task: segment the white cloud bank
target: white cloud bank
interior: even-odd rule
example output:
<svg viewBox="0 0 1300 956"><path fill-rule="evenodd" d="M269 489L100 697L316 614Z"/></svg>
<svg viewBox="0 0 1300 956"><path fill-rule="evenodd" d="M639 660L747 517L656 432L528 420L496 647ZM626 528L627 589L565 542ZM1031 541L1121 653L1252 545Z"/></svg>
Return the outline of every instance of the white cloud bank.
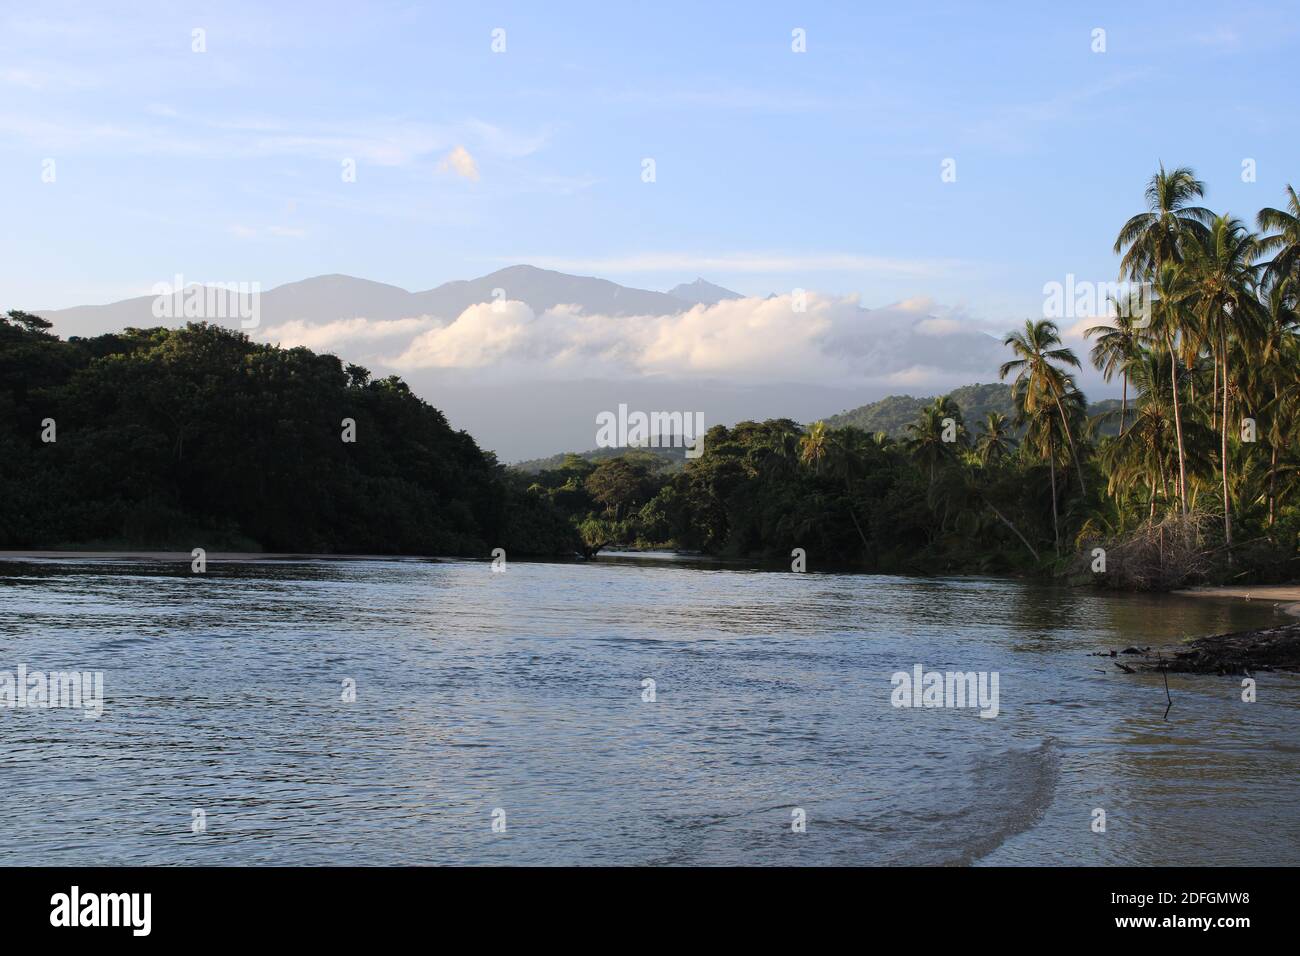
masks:
<svg viewBox="0 0 1300 956"><path fill-rule="evenodd" d="M880 309L862 309L854 297L833 297L807 293L802 312L791 295L731 300L670 315L610 316L583 313L577 306L560 305L537 314L523 301L501 301L471 306L449 323L426 317L379 321L356 318L314 325L299 320L264 329L261 337L288 346L300 345L335 351L377 367L408 373L423 370L462 370L481 383L496 383L586 378L714 381L747 385L799 381L824 386L860 386L867 383L908 386L990 380L1002 355L998 340L955 311L937 308L929 299L913 299Z"/></svg>

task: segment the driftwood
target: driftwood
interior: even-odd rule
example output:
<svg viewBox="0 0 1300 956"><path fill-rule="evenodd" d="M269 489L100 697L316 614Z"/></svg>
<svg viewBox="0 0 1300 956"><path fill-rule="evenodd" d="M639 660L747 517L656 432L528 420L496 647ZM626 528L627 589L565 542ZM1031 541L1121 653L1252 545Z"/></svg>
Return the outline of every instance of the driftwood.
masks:
<svg viewBox="0 0 1300 956"><path fill-rule="evenodd" d="M1300 622L1270 628L1199 638L1179 647L1167 648L1155 653L1150 649L1127 648L1122 652L1097 655L1115 657L1121 653L1131 656L1127 664L1115 661L1116 666L1126 673L1161 671L1165 673L1246 674L1256 671L1283 671L1300 672Z"/></svg>

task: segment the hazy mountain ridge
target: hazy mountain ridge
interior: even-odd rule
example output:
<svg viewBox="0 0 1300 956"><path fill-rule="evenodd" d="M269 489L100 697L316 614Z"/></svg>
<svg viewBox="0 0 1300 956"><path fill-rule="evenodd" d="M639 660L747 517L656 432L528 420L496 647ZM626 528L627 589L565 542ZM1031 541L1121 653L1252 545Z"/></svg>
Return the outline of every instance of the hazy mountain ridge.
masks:
<svg viewBox="0 0 1300 956"><path fill-rule="evenodd" d="M586 313L616 316L678 314L699 303L710 304L742 296L700 279L666 293L623 286L609 280L569 274L525 265L513 265L474 279L450 281L430 289L412 292L394 285L337 273L312 277L260 291L260 325L272 326L291 321L328 322L362 317L373 321L430 316L449 322L471 306L501 298L524 302L537 314L559 305L576 305ZM186 320L183 316L158 318L154 313L155 295L145 295L100 305L86 305L35 312L53 323L55 332L63 336L87 336L129 327L182 326Z"/></svg>

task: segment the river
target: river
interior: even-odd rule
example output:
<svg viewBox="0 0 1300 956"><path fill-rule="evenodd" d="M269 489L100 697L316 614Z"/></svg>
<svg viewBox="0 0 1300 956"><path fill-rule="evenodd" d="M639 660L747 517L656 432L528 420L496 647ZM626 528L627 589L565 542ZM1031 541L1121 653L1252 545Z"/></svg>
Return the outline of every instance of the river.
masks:
<svg viewBox="0 0 1300 956"><path fill-rule="evenodd" d="M589 563L515 562L498 574L487 562L403 560L259 560L211 564L202 576L181 565L139 560L43 560L0 563L0 670L103 672L103 715L74 708L0 707L0 834L10 864L978 864L1300 864L1300 676L1258 674L1257 701L1243 702L1240 677L1170 676L1171 711L1160 675L1126 675L1094 651L1131 645L1175 646L1179 639L1276 623L1281 613L1265 603L1099 593L991 577L924 578L773 571L659 555L609 555ZM915 668L997 674L997 717L973 707L894 707L892 675Z"/></svg>

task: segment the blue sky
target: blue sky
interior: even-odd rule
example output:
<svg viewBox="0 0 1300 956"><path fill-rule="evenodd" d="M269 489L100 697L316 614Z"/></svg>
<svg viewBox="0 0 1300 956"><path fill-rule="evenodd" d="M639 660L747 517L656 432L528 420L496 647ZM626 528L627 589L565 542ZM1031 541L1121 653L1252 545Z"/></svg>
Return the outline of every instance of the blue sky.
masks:
<svg viewBox="0 0 1300 956"><path fill-rule="evenodd" d="M1158 162L1192 165L1209 186L1207 205L1251 218L1300 176L1292 99L1300 53L1294 4L1092 4L1085 14L1054 4L673 4L275 4L273 11L239 4L134 4L115 14L103 4L5 3L0 18L0 307L38 309L125 298L179 273L195 281L260 281L263 287L336 271L420 289L523 261L659 290L700 275L748 295L802 288L860 296L871 307L923 295L978 322L1004 327L1041 310L1043 284L1067 275L1109 280L1117 267L1109 246ZM791 52L791 29L806 29L807 53ZM1257 161L1257 182L1241 182L1242 159ZM1093 28L1106 29L1106 53L1091 52ZM492 29L506 30L506 53L491 52ZM206 53L191 52L193 28L206 30ZM956 160L957 182L941 182L941 162ZM642 159L656 160L656 182L642 182ZM343 182L341 163L356 159L356 182ZM55 182L41 182L44 160L54 159Z"/></svg>

